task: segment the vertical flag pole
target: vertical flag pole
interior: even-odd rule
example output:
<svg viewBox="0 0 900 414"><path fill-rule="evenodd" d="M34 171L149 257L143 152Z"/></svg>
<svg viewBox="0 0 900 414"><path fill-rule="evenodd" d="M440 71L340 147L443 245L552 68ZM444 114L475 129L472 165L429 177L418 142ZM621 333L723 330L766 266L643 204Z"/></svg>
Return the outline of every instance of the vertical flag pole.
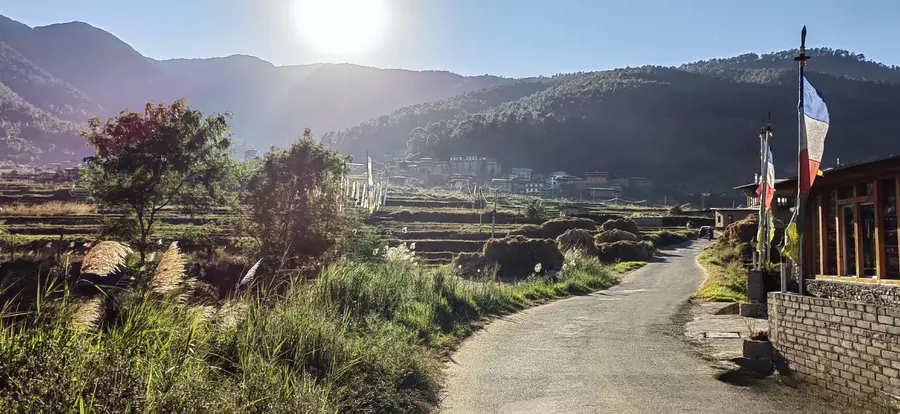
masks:
<svg viewBox="0 0 900 414"><path fill-rule="evenodd" d="M769 164L774 161L768 158L771 153L769 139L772 135L771 120L771 112L768 112L767 121L766 125L763 129L763 133L765 137L765 141L764 145L765 149L765 154L764 158L765 162L764 179L766 183L765 193L768 198L768 187L770 186L774 189L776 183L768 183L769 168ZM769 262L771 253L771 240L769 236L771 230L769 226L772 221L769 216L773 213L766 207L766 215L764 239L765 252L764 257L764 263ZM771 205L774 200L767 200L767 205ZM773 199L775 195L774 190L772 195Z"/></svg>
<svg viewBox="0 0 900 414"><path fill-rule="evenodd" d="M757 241L755 268L757 271L762 269L763 255L763 251L762 247L764 242L762 238L765 233L763 229L764 224L765 206L764 200L766 195L765 188L766 166L766 149L764 143L762 132L759 134L760 142L760 172L758 186L759 195L757 199L759 203Z"/></svg>
<svg viewBox="0 0 900 414"><path fill-rule="evenodd" d="M803 134L805 133L804 124L804 69L809 56L806 55L805 44L807 32L806 26L803 26L801 33L801 43L799 54L793 59L798 62L799 68L799 76L798 80L799 86L798 125L798 187L796 204L798 244L799 245L798 264L798 293L802 295L804 289L803 284L803 278L805 274L803 246L804 222L804 212L802 204L801 189L803 167L802 163L807 160L800 159L799 154L804 145L804 139Z"/></svg>

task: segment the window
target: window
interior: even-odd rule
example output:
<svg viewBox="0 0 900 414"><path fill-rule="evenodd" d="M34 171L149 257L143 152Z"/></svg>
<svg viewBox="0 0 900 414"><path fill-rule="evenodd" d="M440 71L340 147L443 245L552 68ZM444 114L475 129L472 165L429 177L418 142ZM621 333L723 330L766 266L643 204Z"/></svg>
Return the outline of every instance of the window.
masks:
<svg viewBox="0 0 900 414"><path fill-rule="evenodd" d="M884 248L885 258L884 263L886 267L881 275L882 279L900 279L900 251L898 251L898 228L896 182L892 178L891 180L882 180L879 184L882 196L882 212L878 212L883 216L882 222L884 238Z"/></svg>
<svg viewBox="0 0 900 414"><path fill-rule="evenodd" d="M728 215L728 224L732 224L734 222L733 215Z"/></svg>

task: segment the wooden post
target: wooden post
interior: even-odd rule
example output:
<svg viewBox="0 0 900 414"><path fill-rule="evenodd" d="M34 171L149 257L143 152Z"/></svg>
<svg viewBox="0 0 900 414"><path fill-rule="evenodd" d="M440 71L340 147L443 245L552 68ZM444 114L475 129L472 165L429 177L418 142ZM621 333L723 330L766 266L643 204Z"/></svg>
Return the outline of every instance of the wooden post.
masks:
<svg viewBox="0 0 900 414"><path fill-rule="evenodd" d="M817 199L818 227L819 247L820 251L819 255L820 259L819 264L819 275L825 275L828 268L828 252L827 237L828 231L826 213L823 201L823 196L819 195Z"/></svg>
<svg viewBox="0 0 900 414"><path fill-rule="evenodd" d="M876 258L876 277L879 281L886 270L886 260L885 255L883 252L885 248L884 232L882 229L884 224L883 215L883 209L884 201L882 195L880 180L875 180L874 184L874 188L875 232L875 236L876 246L875 250Z"/></svg>
<svg viewBox="0 0 900 414"><path fill-rule="evenodd" d="M863 260L862 253L863 249L862 240L862 235L860 219L859 203L856 199L858 196L858 183L853 185L854 201L851 205L853 210L853 216L854 224L853 229L855 238L854 240L856 252L855 256L856 262L856 278L862 277L863 271Z"/></svg>
<svg viewBox="0 0 900 414"><path fill-rule="evenodd" d="M844 276L846 271L844 263L844 250L843 242L844 237L843 214L843 207L835 204L835 216L836 236L836 244L837 270L838 276ZM837 189L833 190L833 198L837 201Z"/></svg>

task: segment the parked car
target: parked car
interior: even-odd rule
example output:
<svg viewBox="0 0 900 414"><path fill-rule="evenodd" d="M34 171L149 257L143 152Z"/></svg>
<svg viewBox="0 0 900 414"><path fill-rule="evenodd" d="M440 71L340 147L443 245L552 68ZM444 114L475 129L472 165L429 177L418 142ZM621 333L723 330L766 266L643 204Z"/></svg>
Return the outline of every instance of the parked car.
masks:
<svg viewBox="0 0 900 414"><path fill-rule="evenodd" d="M698 238L707 238L712 239L714 236L714 228L711 226L702 226L698 231Z"/></svg>

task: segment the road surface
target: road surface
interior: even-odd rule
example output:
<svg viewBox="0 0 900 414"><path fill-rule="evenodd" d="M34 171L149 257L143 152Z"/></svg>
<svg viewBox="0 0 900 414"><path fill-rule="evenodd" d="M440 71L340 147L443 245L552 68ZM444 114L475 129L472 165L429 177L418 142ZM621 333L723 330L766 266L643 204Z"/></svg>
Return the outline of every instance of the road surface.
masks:
<svg viewBox="0 0 900 414"><path fill-rule="evenodd" d="M710 413L823 412L798 393L781 387L770 387L766 390L729 385L715 379L716 370L683 341L679 325L672 320L705 277L694 259L708 242L696 242L691 246L665 251L660 259L627 276L621 284L602 292L564 300L533 308L494 322L464 342L447 367L442 411L449 413L643 413L705 412Z"/></svg>

